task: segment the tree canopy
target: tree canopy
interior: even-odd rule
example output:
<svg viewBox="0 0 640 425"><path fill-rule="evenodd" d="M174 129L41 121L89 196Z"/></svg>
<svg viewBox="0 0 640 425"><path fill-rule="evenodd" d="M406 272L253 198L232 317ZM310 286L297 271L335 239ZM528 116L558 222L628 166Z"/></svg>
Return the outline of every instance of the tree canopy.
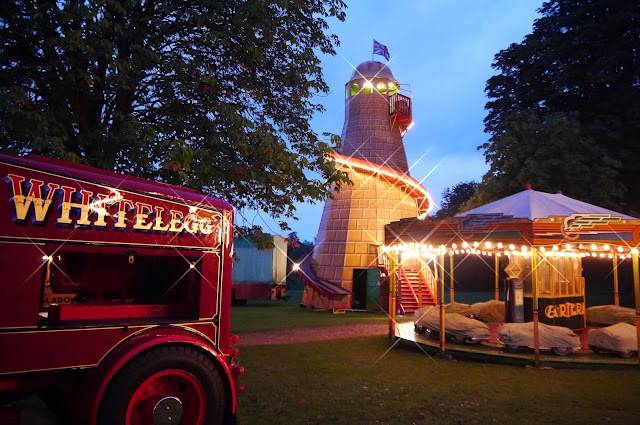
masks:
<svg viewBox="0 0 640 425"><path fill-rule="evenodd" d="M435 215L435 218L440 219L448 217L452 217L462 210L463 207L466 203L473 195L478 184L472 180L467 182L461 182L451 187L447 187L442 193L442 198L441 207Z"/></svg>
<svg viewBox="0 0 640 425"><path fill-rule="evenodd" d="M0 64L3 76L0 86L0 148L20 154L40 154L193 188L226 199L238 208L262 209L281 221L294 215L296 201L325 199L332 184L339 185L347 179L345 174L336 171L328 153L337 147L339 138L315 134L308 120L323 108L312 100L314 94L328 92L320 64L319 54L335 54L338 37L327 33L329 19L345 20L343 0L218 0L42 1L6 0L0 6Z"/></svg>
<svg viewBox="0 0 640 425"><path fill-rule="evenodd" d="M553 0L544 3L539 11L541 17L535 21L532 32L520 43L513 44L498 53L492 66L499 72L487 81L486 92L489 99L486 105L485 131L489 134L489 141L481 146L490 168L468 206L477 206L522 190L528 181L534 189L552 192L562 190L565 195L631 214L640 213L640 71L640 3L635 1L601 0Z"/></svg>

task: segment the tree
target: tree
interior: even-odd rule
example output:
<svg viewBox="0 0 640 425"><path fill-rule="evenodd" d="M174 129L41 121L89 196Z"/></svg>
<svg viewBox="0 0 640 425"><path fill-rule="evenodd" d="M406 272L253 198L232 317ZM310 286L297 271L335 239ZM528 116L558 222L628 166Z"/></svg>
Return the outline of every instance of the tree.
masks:
<svg viewBox="0 0 640 425"><path fill-rule="evenodd" d="M476 206L524 189L525 183L530 182L535 189L553 192L561 189L566 195L631 214L640 211L640 162L640 56L640 3L611 0L553 0L544 3L539 12L543 16L535 21L532 33L520 43L513 44L496 55L493 67L499 73L487 80L486 91L489 100L486 106L485 130L490 136L488 142L478 148L483 150L490 169L468 205Z"/></svg>
<svg viewBox="0 0 640 425"><path fill-rule="evenodd" d="M435 214L435 218L440 219L448 217L452 217L458 213L469 199L472 197L478 184L472 180L468 182L463 182L459 183L454 186L445 188L445 189L442 193L442 201L440 210Z"/></svg>
<svg viewBox="0 0 640 425"><path fill-rule="evenodd" d="M348 180L345 173L337 172L328 154L337 147L338 137L321 138L310 128L309 119L323 107L311 101L314 94L328 92L317 54L335 54L336 36L327 34L327 18L345 19L343 0L271 1L250 0L78 1L46 1L6 0L0 7L0 64L3 76L0 86L0 148L20 154L40 154L192 188L227 199L238 208L262 209L281 221L294 215L296 201L325 199L331 186Z"/></svg>

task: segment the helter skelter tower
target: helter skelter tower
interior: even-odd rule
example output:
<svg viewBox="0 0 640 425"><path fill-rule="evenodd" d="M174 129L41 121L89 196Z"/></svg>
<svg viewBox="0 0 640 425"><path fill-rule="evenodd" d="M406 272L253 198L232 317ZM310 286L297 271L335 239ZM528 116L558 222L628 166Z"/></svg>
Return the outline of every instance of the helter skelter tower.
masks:
<svg viewBox="0 0 640 425"><path fill-rule="evenodd" d="M375 294L380 274L378 260L384 237L384 225L408 217L425 217L431 203L427 190L410 176L402 136L412 125L412 98L400 92L398 82L385 64L375 61L367 61L357 67L345 87L345 120L342 135L342 148L334 156L338 169L347 172L354 186L345 186L331 198L326 200L310 266L303 270L305 286L302 303L317 308L343 309L348 308L371 309L384 308L388 293Z"/></svg>

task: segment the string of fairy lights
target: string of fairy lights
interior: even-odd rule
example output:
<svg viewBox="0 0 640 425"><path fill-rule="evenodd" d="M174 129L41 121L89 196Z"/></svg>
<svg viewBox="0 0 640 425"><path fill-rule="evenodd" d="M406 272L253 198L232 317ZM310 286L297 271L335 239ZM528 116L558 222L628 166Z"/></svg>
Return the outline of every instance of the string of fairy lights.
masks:
<svg viewBox="0 0 640 425"><path fill-rule="evenodd" d="M572 243L536 246L521 245L486 242L468 242L464 241L459 244L455 243L437 246L420 243L400 243L382 246L383 252L401 254L405 257L420 257L431 259L442 254L452 255L465 254L483 256L520 256L526 258L530 257L536 250L539 255L555 258L565 257L580 258L604 258L613 259L616 255L618 259L623 260L639 253L638 248L625 246L612 246L608 244L570 244Z"/></svg>

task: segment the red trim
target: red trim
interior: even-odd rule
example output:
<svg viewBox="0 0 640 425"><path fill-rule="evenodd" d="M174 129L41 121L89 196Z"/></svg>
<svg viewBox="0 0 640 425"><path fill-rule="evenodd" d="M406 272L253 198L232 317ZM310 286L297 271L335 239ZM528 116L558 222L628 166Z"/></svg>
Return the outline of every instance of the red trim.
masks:
<svg viewBox="0 0 640 425"><path fill-rule="evenodd" d="M399 187L415 199L419 210L419 218L423 220L432 208L433 203L429 193L423 185L411 177L406 173L401 173L386 166L369 162L365 160L346 156L337 153L333 153L333 159L340 165L344 165L353 170L378 176Z"/></svg>
<svg viewBox="0 0 640 425"><path fill-rule="evenodd" d="M164 317L175 317L186 316L190 313L196 313L196 307L187 304L137 305L68 305L54 304L49 307L48 319L53 322L81 320L91 320L145 318Z"/></svg>

